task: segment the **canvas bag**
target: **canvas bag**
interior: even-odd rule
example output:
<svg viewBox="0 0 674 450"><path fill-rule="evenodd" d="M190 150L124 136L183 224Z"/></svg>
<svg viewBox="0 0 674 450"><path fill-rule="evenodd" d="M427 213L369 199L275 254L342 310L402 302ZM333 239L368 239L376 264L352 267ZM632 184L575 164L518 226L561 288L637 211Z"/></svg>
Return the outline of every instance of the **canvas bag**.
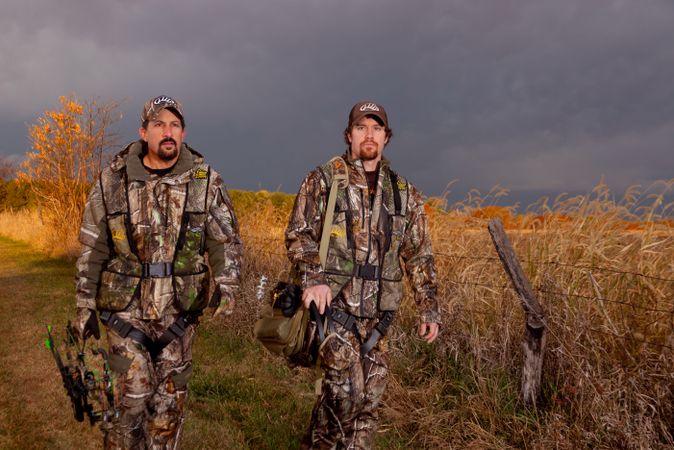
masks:
<svg viewBox="0 0 674 450"><path fill-rule="evenodd" d="M299 301L299 306L291 317L285 316L281 310L275 306L275 297L279 292L273 292L272 299L262 307L259 318L256 322L254 328L254 335L271 353L283 356L294 364L308 367L315 363L316 359L315 350L324 338L324 332L318 312L314 304L311 304L312 308L308 310L301 305L301 293ZM327 258L328 248L339 181L348 181L348 174L336 173L333 175L326 208L326 215L323 226L318 256L323 267ZM316 340L317 330L319 341Z"/></svg>

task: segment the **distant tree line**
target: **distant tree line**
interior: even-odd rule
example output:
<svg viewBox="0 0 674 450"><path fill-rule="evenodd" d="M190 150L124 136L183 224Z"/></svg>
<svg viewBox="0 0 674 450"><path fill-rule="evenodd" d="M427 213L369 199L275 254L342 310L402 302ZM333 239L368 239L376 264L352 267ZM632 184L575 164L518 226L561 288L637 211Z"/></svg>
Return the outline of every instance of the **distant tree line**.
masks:
<svg viewBox="0 0 674 450"><path fill-rule="evenodd" d="M3 156L0 160L0 211L12 210L16 210L31 206L33 198L29 184L21 182L16 179L16 168L14 162L9 158Z"/></svg>

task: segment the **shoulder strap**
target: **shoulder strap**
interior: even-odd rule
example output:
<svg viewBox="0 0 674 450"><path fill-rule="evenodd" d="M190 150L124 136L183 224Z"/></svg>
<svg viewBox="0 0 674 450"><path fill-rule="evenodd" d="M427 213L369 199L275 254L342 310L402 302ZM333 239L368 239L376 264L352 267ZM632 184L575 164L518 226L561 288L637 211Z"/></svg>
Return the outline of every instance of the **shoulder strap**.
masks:
<svg viewBox="0 0 674 450"><path fill-rule="evenodd" d="M391 184L392 188L395 211L395 215L401 215L402 205L400 193L400 188L398 184L398 177L397 173L389 169L390 179Z"/></svg>
<svg viewBox="0 0 674 450"><path fill-rule="evenodd" d="M187 197L185 207L187 212L194 213L202 213L207 212L207 201L208 189L210 184L211 174L211 169L209 165L205 164L197 164L191 171L189 182L187 184Z"/></svg>
<svg viewBox="0 0 674 450"><path fill-rule="evenodd" d="M111 236L110 223L107 219L113 216L120 215L124 215L124 222L126 237L130 252L138 258L138 251L136 243L133 237L133 232L129 208L128 189L128 179L126 165L120 165L118 170L103 170L98 181L101 189L102 200L106 213L106 225L108 228L108 234Z"/></svg>
<svg viewBox="0 0 674 450"><path fill-rule="evenodd" d="M332 179L330 187L326 209L325 219L323 225L319 250L319 256L322 266L325 266L328 250L330 236L334 215L334 211L339 182L342 181L348 181L348 172L345 170L339 170L340 167L335 168L335 163L339 164L346 169L345 161L340 157L331 160L332 170Z"/></svg>
<svg viewBox="0 0 674 450"><path fill-rule="evenodd" d="M210 165L200 164L192 169L192 173L186 188L186 196L176 248L176 255L181 251L184 246L186 238L186 234L189 227L196 225L191 217L194 213L200 221L199 225L202 230L202 234L199 246L199 253L203 254L205 250L205 232L203 231L206 221L206 215L197 213L206 213L208 210L208 192L211 175Z"/></svg>

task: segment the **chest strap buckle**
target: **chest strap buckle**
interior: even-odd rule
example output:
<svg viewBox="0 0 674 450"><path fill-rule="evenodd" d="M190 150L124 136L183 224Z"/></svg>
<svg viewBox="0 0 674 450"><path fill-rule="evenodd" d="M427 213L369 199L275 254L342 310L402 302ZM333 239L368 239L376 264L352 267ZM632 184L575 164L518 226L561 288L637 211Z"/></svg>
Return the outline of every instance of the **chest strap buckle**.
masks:
<svg viewBox="0 0 674 450"><path fill-rule="evenodd" d="M156 278L169 277L173 275L173 263L161 262L159 263L142 263L142 278Z"/></svg>
<svg viewBox="0 0 674 450"><path fill-rule="evenodd" d="M381 276L381 267L379 266L368 264L362 265L356 265L355 276L365 280L370 280L372 281L379 280Z"/></svg>

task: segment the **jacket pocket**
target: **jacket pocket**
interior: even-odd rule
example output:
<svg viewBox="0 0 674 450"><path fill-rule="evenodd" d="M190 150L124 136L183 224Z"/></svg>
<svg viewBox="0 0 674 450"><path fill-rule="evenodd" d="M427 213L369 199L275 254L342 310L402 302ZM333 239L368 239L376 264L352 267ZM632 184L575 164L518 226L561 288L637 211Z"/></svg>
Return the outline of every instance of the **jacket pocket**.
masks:
<svg viewBox="0 0 674 450"><path fill-rule="evenodd" d="M332 223L323 225L330 227L330 237L328 245L328 259L325 270L343 270L339 265L339 261L351 259L351 252L349 235L350 233L350 224L348 220L346 211L335 211Z"/></svg>
<svg viewBox="0 0 674 450"><path fill-rule="evenodd" d="M205 228L206 214L202 213L192 213L184 212L184 222L181 226L181 232L177 246L177 254L174 263L174 267L175 273L180 274L192 267L199 267L203 261L202 250L205 238Z"/></svg>
<svg viewBox="0 0 674 450"><path fill-rule="evenodd" d="M127 233L127 214L123 213L116 213L107 217L107 221L110 233L110 237L112 240L115 251L118 255L121 255L127 258L132 258L132 250L129 243L129 237Z"/></svg>
<svg viewBox="0 0 674 450"><path fill-rule="evenodd" d="M202 271L196 274L175 276L175 289L178 308L184 312L195 312L203 310L207 306L208 302L209 273L208 268L203 267Z"/></svg>
<svg viewBox="0 0 674 450"><path fill-rule="evenodd" d="M382 279L381 284L381 290L379 304L379 311L395 311L399 309L402 296L403 284L401 281L387 281Z"/></svg>
<svg viewBox="0 0 674 450"><path fill-rule="evenodd" d="M133 276L107 270L103 270L101 274L100 285L96 299L97 309L101 310L120 311L125 309L133 299L137 291L141 279L137 276Z"/></svg>

